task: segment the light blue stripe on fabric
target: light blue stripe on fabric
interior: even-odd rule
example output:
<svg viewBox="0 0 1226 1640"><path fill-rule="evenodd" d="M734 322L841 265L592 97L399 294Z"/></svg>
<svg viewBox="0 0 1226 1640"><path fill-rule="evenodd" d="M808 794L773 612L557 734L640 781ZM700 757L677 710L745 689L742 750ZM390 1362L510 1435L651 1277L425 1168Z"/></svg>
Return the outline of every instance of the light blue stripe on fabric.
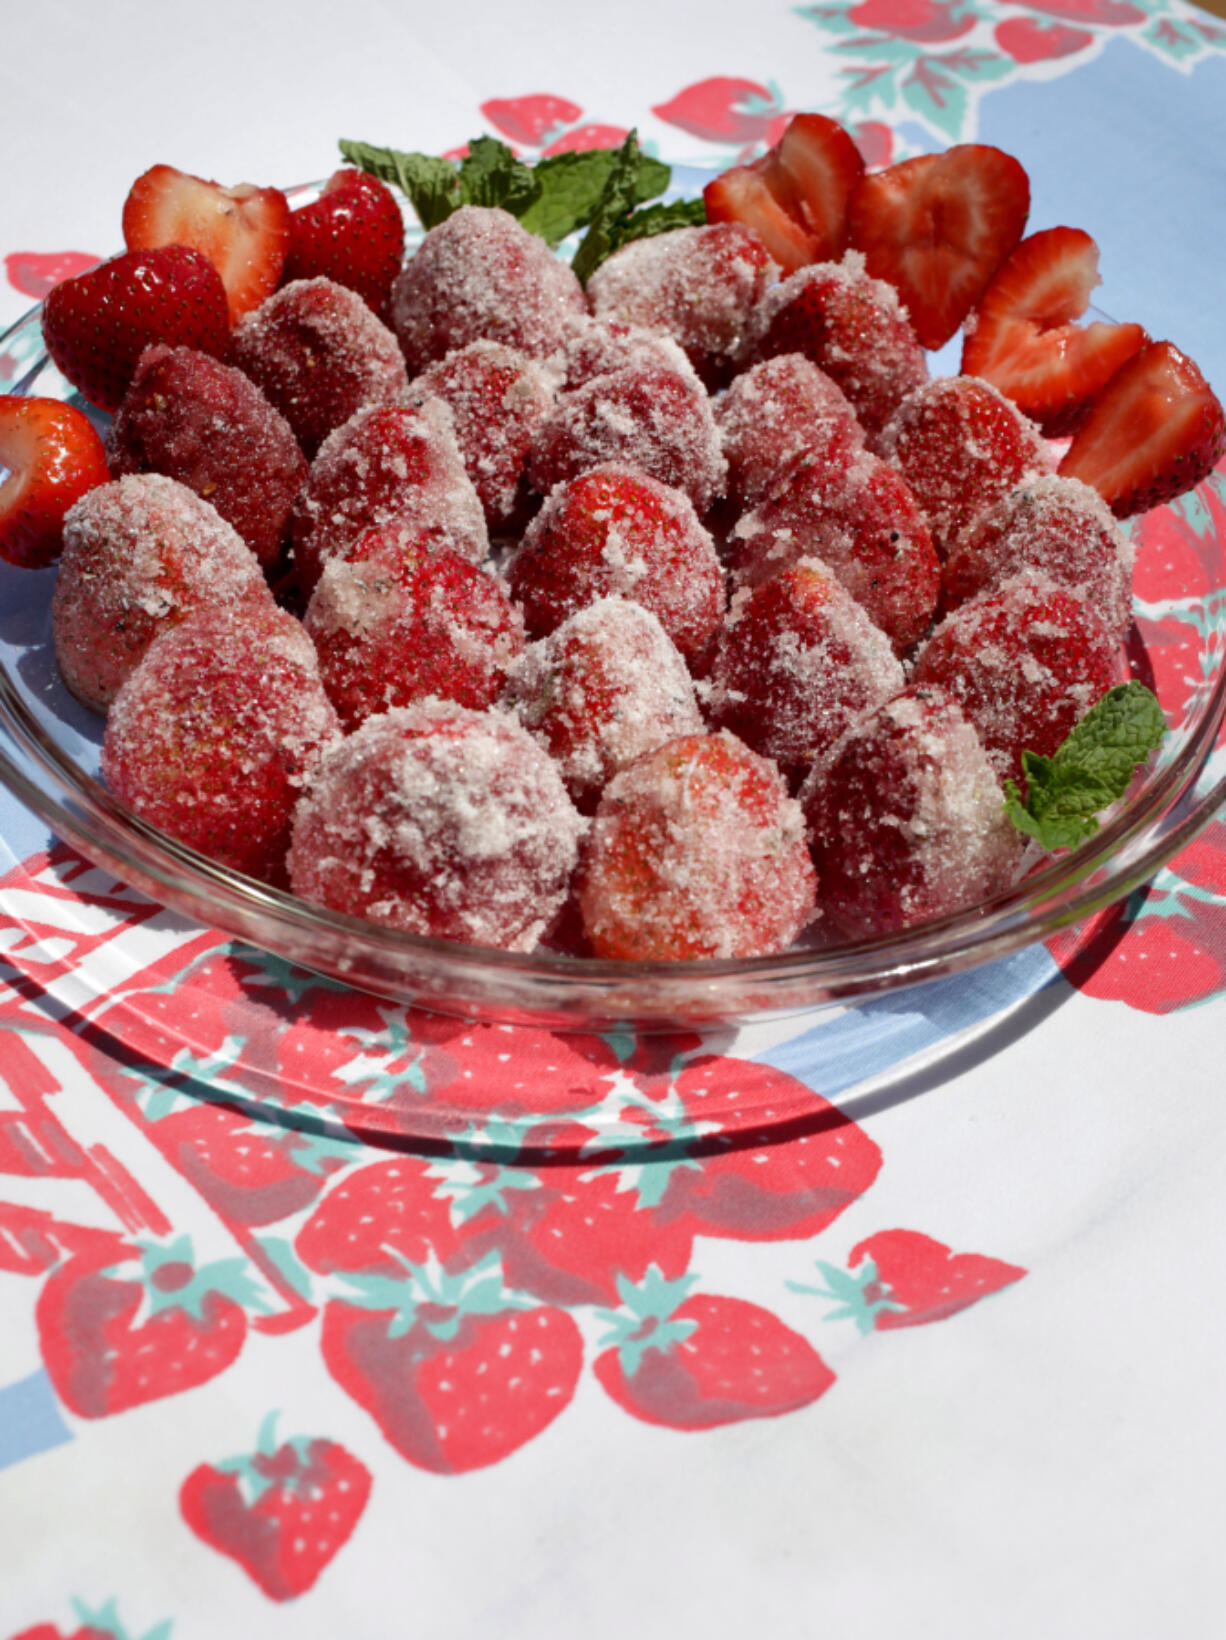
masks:
<svg viewBox="0 0 1226 1640"><path fill-rule="evenodd" d="M62 1418L58 1402L46 1372L40 1369L28 1377L0 1389L0 1469L73 1440L73 1434Z"/></svg>

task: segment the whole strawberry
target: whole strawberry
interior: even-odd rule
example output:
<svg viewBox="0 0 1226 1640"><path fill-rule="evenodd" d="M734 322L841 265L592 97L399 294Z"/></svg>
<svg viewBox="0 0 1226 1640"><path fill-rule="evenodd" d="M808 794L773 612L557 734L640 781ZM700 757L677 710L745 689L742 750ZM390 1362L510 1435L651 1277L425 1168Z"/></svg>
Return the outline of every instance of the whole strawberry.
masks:
<svg viewBox="0 0 1226 1640"><path fill-rule="evenodd" d="M61 551L63 514L88 490L110 479L102 441L89 420L77 407L49 398L0 397L0 467L9 470L0 487L0 557L19 566L38 568L52 561Z"/></svg>
<svg viewBox="0 0 1226 1640"><path fill-rule="evenodd" d="M55 287L46 298L43 311L43 333L48 352L63 375L99 408L113 413L122 402L144 349L154 342L188 346L220 357L230 340L227 297L218 272L203 254L177 244L152 250L129 251Z"/></svg>
<svg viewBox="0 0 1226 1640"><path fill-rule="evenodd" d="M289 249L281 282L324 277L355 290L380 317L386 317L392 284L403 262L405 238L403 218L391 192L383 183L363 172L343 166L330 177L317 200L291 213Z"/></svg>

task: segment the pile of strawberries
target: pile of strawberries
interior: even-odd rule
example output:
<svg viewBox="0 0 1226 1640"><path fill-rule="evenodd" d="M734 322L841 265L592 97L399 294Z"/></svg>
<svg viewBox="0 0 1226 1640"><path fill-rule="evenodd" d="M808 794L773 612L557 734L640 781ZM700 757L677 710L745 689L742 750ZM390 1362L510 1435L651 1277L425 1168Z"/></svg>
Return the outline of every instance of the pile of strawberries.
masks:
<svg viewBox="0 0 1226 1640"><path fill-rule="evenodd" d="M1097 246L1065 226L1024 238L1030 186L1016 159L972 144L868 174L849 134L821 115L798 115L765 158L723 174L704 191L708 224L630 240L580 285L573 272L504 210L464 205L431 230L406 264L400 207L380 181L345 168L299 211L274 188L223 188L159 164L136 181L123 211L126 253L54 288L42 315L48 351L64 375L113 420L106 448L83 413L50 399L0 403L0 552L32 567L62 556L52 608L57 661L71 691L107 716L102 772L123 802L201 852L313 901L414 933L526 951L540 944L612 958L742 957L813 939L870 937L965 907L1009 886L1023 854L1001 787L1023 776L1022 750L1049 754L1121 675L1121 641L1131 620L1131 553L1116 521L1177 496L1209 473L1226 443L1223 409L1188 356L1134 324L1079 324L1097 280ZM931 381L925 356L964 328L962 375Z"/></svg>

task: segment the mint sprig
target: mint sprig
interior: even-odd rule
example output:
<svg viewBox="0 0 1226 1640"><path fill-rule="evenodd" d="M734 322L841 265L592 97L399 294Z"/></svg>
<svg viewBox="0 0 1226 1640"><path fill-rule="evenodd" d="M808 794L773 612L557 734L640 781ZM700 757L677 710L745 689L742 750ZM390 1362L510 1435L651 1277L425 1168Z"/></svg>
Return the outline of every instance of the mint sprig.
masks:
<svg viewBox="0 0 1226 1640"><path fill-rule="evenodd" d="M706 219L701 201L676 201L640 209L665 191L672 177L669 167L640 149L633 130L620 148L564 152L527 166L508 146L486 135L471 140L466 156L459 161L344 139L339 144L342 156L357 167L400 189L409 199L423 227L430 229L465 204L502 207L553 248L583 227L588 230L573 259L576 273L584 284L603 259L624 243L682 226L702 225Z"/></svg>
<svg viewBox="0 0 1226 1640"><path fill-rule="evenodd" d="M1152 691L1135 680L1111 689L1081 719L1051 758L1025 750L1021 757L1027 792L1024 802L1016 782L1005 780L1006 811L1016 828L1049 850L1075 847L1099 830L1098 813L1123 797L1137 769L1160 744L1168 728L1161 708Z"/></svg>

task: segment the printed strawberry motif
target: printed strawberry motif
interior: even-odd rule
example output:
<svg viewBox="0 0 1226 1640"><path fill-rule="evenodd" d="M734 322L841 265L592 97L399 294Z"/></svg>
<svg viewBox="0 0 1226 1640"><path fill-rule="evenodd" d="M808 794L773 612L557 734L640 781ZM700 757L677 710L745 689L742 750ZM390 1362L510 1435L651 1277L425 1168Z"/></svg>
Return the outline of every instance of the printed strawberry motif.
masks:
<svg viewBox="0 0 1226 1640"><path fill-rule="evenodd" d="M393 1160L370 1163L332 1185L299 1233L295 1245L298 1256L311 1269L321 1273L358 1272L399 1275L405 1263L425 1266L433 1257L445 1265L454 1257L458 1244L447 1195L441 1187L436 1165L406 1154Z"/></svg>
<svg viewBox="0 0 1226 1640"><path fill-rule="evenodd" d="M63 251L46 253L24 251L9 253L4 260L8 281L18 292L40 301L60 282L83 272L97 264L101 259L94 254L75 251Z"/></svg>
<svg viewBox="0 0 1226 1640"><path fill-rule="evenodd" d="M187 1477L180 1491L180 1509L189 1528L206 1544L235 1560L272 1601L292 1600L310 1590L352 1534L366 1506L372 1483L369 1470L344 1447L333 1440L300 1436L278 1442L274 1436L275 1412L261 1428L256 1452L213 1464L202 1464Z"/></svg>
<svg viewBox="0 0 1226 1640"><path fill-rule="evenodd" d="M935 0L863 0L846 12L847 20L858 28L876 31L924 44L944 43L959 38L974 28L975 18L956 4L939 3Z"/></svg>
<svg viewBox="0 0 1226 1640"><path fill-rule="evenodd" d="M994 38L1002 50L1016 62L1024 64L1070 56L1094 43L1094 35L1083 29L1066 27L1058 23L1043 23L1027 16L1004 19L994 30Z"/></svg>
<svg viewBox="0 0 1226 1640"><path fill-rule="evenodd" d="M196 1265L190 1238L182 1235L168 1243L112 1239L109 1246L74 1255L51 1273L38 1298L36 1316L42 1356L58 1396L80 1417L102 1417L195 1387L219 1374L237 1358L247 1335L247 1309L263 1307L244 1260L235 1258Z"/></svg>
<svg viewBox="0 0 1226 1640"><path fill-rule="evenodd" d="M508 141L532 148L542 147L556 135L561 128L570 125L581 117L582 108L566 99L546 94L538 94L509 99L491 99L481 105L480 112Z"/></svg>
<svg viewBox="0 0 1226 1640"><path fill-rule="evenodd" d="M656 117L704 140L748 144L774 140L769 130L770 122L782 112L777 90L745 79L724 77L712 77L685 88L667 102L653 107L651 111Z"/></svg>
<svg viewBox="0 0 1226 1640"><path fill-rule="evenodd" d="M268 1225L295 1214L315 1199L328 1175L354 1160L354 1146L301 1131L273 1126L226 1105L199 1103L169 1116L156 1125L156 1141L176 1167L231 1222L250 1225Z"/></svg>
<svg viewBox="0 0 1226 1640"><path fill-rule="evenodd" d="M542 157L548 158L566 152L580 152L604 148L620 148L628 135L627 128L603 124L586 124L565 132L542 149Z"/></svg>
<svg viewBox="0 0 1226 1640"><path fill-rule="evenodd" d="M1147 1013L1163 1016L1226 991L1226 900L1216 892L1179 879L1184 857L1179 856L1157 881L1073 931L1055 937L1047 943L1067 980L1085 994L1106 1001L1117 1001Z"/></svg>
<svg viewBox="0 0 1226 1640"><path fill-rule="evenodd" d="M66 1635L57 1625L50 1623L40 1623L13 1636L11 1640L169 1640L173 1625L170 1619L163 1621L140 1637L131 1636L119 1619L116 1602L112 1599L96 1611L90 1610L82 1601L74 1600L72 1604L79 1626Z"/></svg>
<svg viewBox="0 0 1226 1640"><path fill-rule="evenodd" d="M707 1294L688 1295L698 1276L692 1275L670 1283L653 1270L640 1288L626 1281L619 1284L624 1309L606 1316L611 1328L593 1368L598 1381L620 1407L645 1422L683 1430L706 1429L751 1418L778 1416L814 1402L834 1383L834 1374L810 1345L769 1311L745 1300Z"/></svg>
<svg viewBox="0 0 1226 1640"><path fill-rule="evenodd" d="M944 1320L1026 1275L1025 1269L973 1253L955 1254L949 1247L925 1235L907 1230L886 1230L875 1234L853 1247L846 1272L819 1260L818 1267L828 1285L821 1289L788 1282L789 1289L835 1300L838 1306L826 1319L854 1319L862 1332L902 1328Z"/></svg>
<svg viewBox="0 0 1226 1640"><path fill-rule="evenodd" d="M562 1309L521 1303L507 1293L496 1256L457 1276L436 1264L414 1265L404 1259L399 1280L371 1274L346 1278L351 1297L329 1301L324 1314L322 1352L327 1369L346 1392L373 1417L389 1442L411 1463L437 1473L461 1473L498 1462L542 1432L570 1404L582 1365L583 1341L574 1320Z"/></svg>

